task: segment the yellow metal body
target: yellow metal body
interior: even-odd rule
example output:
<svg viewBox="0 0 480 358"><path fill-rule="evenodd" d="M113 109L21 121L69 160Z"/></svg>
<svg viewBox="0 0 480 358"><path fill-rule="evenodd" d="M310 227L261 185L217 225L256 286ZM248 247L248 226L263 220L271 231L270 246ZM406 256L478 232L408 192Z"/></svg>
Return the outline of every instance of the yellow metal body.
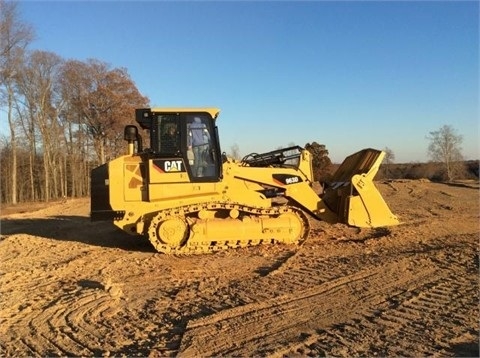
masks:
<svg viewBox="0 0 480 358"><path fill-rule="evenodd" d="M123 156L108 163L109 171L109 184L110 204L114 210L125 210L127 215L121 220L114 220L115 225L128 232L137 233L137 229L132 229L138 222L143 220L143 215L177 207L215 202L219 202L250 206L260 208L272 208L272 199L268 198L259 191L263 189L263 185L280 185L272 180L272 173L295 175L302 174L296 170L279 168L252 168L240 166L238 162L230 160L223 164L223 177L220 182L204 183L190 183L187 173L182 172L165 175L152 168L152 159L145 164L139 156ZM290 186L285 190L289 196L307 209L321 216L322 212L327 212L328 208L324 208L318 196L310 186L311 182L306 180ZM148 166L151 175L149 181L142 177L142 166ZM333 215L330 221L335 221ZM309 156L308 151L304 154Z"/></svg>
<svg viewBox="0 0 480 358"><path fill-rule="evenodd" d="M356 227L374 227L395 225L399 223L397 218L393 214L372 181L384 156L383 152L370 149L355 154L351 160L347 159L337 172L330 187L326 189L322 198L313 190L310 179L311 171L306 176L301 167L310 165L311 161L309 151L302 152L302 160L299 169L285 168L263 168L245 167L233 160L229 160L223 164L223 178L221 182L207 183L190 183L187 173L163 175L152 167L152 161L142 162L139 156L124 156L109 162L110 182L109 188L112 208L116 210L127 210L124 220L115 221L116 225L123 229L137 223L145 214L181 206L215 202L235 203L262 208L272 207L272 199L265 197L260 191L265 185L274 186L284 186L285 196L292 200L300 207L309 212L314 216L330 223L342 222ZM272 180L272 173L299 176L304 180L294 184L282 185ZM141 166L147 165L152 176L147 183L141 175ZM352 159L366 158L370 160L366 163L360 163ZM135 233L137 230L125 230Z"/></svg>
<svg viewBox="0 0 480 358"><path fill-rule="evenodd" d="M98 169L91 180L98 193L104 192L101 200L108 201L109 210L98 210L99 195L92 192L92 215L108 214L116 226L129 233L148 235L152 243L159 251L167 253L191 253L208 252L229 247L240 247L272 242L299 243L308 236L308 221L303 212L330 223L339 222L358 227L374 227L394 225L399 223L388 207L373 182L385 153L374 149L365 149L348 157L336 172L331 183L320 197L312 188L313 179L311 153L301 148L296 165L263 165L259 167L247 162L224 158L218 170L219 177L204 181L200 178L192 179L192 172L184 169L188 164L186 149L183 157L169 158L160 162L158 157L132 152L132 147L130 142L128 154L115 159ZM151 109L152 113L208 113L214 122L219 112L217 108L197 109L163 108ZM284 199L282 204L275 199L278 194ZM268 195L270 189L275 195Z"/></svg>

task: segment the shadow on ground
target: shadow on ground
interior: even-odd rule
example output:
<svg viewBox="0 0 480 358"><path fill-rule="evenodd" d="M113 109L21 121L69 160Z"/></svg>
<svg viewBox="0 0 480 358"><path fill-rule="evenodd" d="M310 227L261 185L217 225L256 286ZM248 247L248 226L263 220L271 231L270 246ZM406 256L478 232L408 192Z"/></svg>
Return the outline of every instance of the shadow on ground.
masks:
<svg viewBox="0 0 480 358"><path fill-rule="evenodd" d="M451 351L454 355L456 357L479 357L480 352L479 347L479 342L473 342L471 343L460 343L456 344L451 347Z"/></svg>
<svg viewBox="0 0 480 358"><path fill-rule="evenodd" d="M111 222L91 222L89 218L84 216L64 216L60 215L55 217L28 219L2 219L0 231L3 236L8 235L23 234L63 241L74 241L90 245L111 248L117 248L128 251L151 252L156 252L146 237L129 235L116 227Z"/></svg>

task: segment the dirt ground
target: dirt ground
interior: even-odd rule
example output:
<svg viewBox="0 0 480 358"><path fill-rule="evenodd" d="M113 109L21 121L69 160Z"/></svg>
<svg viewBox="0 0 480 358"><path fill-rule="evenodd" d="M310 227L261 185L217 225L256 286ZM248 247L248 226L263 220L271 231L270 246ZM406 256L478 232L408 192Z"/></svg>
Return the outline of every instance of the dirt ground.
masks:
<svg viewBox="0 0 480 358"><path fill-rule="evenodd" d="M330 356L340 357L377 356L431 356L436 357L479 356L479 184L475 183L444 184L407 180L376 183L389 206L402 222L399 226L376 229L359 229L312 220L312 233L301 246L264 246L226 251L208 255L175 257L156 253L146 239L126 235L107 222L89 222L89 199L68 200L43 206L18 206L14 209L2 207L0 253L0 356L191 356L200 357L223 356L260 356L279 357Z"/></svg>

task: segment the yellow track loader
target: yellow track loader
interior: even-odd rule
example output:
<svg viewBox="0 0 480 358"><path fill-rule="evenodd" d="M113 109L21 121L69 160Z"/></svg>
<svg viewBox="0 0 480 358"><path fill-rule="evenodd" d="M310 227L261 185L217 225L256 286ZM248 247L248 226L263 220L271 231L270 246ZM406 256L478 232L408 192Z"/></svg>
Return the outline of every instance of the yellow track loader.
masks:
<svg viewBox="0 0 480 358"><path fill-rule="evenodd" d="M125 127L124 137L128 144L128 153L92 170L91 177L91 220L109 220L129 234L147 236L157 251L168 254L188 254L207 253L225 249L271 243L297 244L305 240L309 232L309 216L331 223L342 223L358 227L381 227L399 224L397 218L393 215L373 182L385 153L374 149L364 149L346 158L323 193L319 195L313 188L312 160L309 151L297 146L247 156L240 160L235 160L221 153L216 121L220 111L215 108L145 108L136 110L136 120L141 128L148 131L150 139L149 148L144 148L137 126L131 125Z"/></svg>

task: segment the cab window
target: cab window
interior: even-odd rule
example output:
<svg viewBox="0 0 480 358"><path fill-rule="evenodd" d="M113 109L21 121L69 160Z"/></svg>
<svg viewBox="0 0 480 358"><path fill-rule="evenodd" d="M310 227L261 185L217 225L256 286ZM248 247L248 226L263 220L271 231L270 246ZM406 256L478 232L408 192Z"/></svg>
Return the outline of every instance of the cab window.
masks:
<svg viewBox="0 0 480 358"><path fill-rule="evenodd" d="M181 140L179 122L178 116L173 114L171 115L158 115L158 123L157 135L158 141L158 152L161 154L176 155L180 154L181 148Z"/></svg>

